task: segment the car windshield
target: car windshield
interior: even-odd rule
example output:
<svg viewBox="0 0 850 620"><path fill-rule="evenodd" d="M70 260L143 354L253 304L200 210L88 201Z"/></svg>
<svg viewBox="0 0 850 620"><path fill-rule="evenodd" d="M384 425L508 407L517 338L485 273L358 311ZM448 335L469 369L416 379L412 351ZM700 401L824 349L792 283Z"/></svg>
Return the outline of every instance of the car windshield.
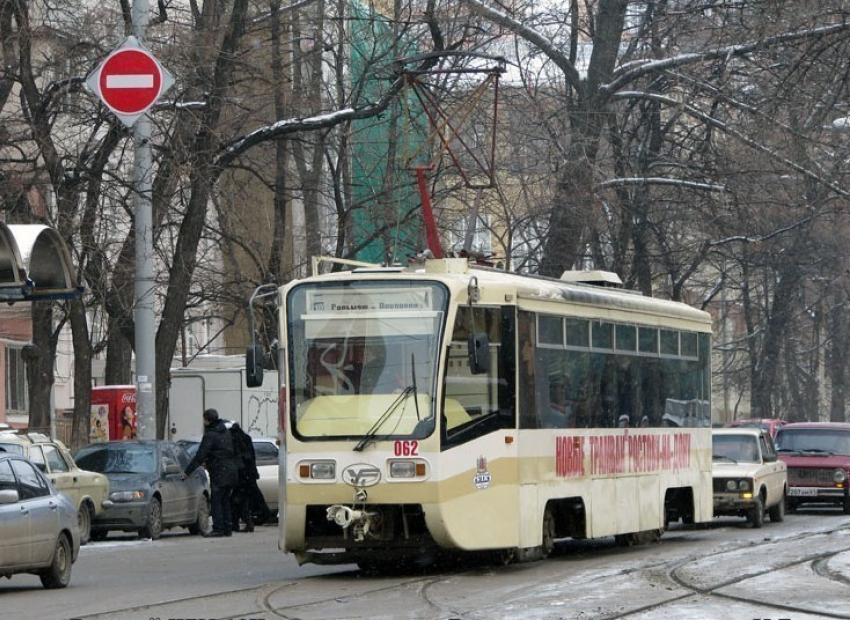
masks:
<svg viewBox="0 0 850 620"><path fill-rule="evenodd" d="M276 444L266 441L254 442L254 448L257 465L277 465L278 463L279 449Z"/></svg>
<svg viewBox="0 0 850 620"><path fill-rule="evenodd" d="M759 462L759 456L757 442L755 436L721 435L715 435L712 437L713 451L713 460L718 461L724 460L738 462Z"/></svg>
<svg viewBox="0 0 850 620"><path fill-rule="evenodd" d="M184 440L180 440L176 442L186 453L190 458L194 457L198 450L201 442L195 441Z"/></svg>
<svg viewBox="0 0 850 620"><path fill-rule="evenodd" d="M75 461L80 468L101 473L155 473L156 469L155 447L135 444L123 444L121 445L93 445L82 449L75 455Z"/></svg>
<svg viewBox="0 0 850 620"><path fill-rule="evenodd" d="M843 455L850 455L850 431L844 430L820 429L786 429L779 430L776 440L777 450L784 452L822 452Z"/></svg>
<svg viewBox="0 0 850 620"><path fill-rule="evenodd" d="M0 442L0 448L9 453L15 454L23 456L23 446L19 444L12 443Z"/></svg>

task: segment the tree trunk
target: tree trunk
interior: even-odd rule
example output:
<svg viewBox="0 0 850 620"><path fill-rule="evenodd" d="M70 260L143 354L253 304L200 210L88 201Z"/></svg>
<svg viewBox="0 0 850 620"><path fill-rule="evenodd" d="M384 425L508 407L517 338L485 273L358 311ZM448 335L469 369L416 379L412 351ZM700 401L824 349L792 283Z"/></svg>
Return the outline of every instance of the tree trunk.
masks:
<svg viewBox="0 0 850 620"><path fill-rule="evenodd" d="M89 443L92 376L91 367L92 353L90 343L85 304L82 299L78 298L68 303L74 351L74 392L75 396L72 423L71 450L75 450Z"/></svg>
<svg viewBox="0 0 850 620"><path fill-rule="evenodd" d="M830 343L827 354L827 361L831 387L830 410L830 422L847 422L846 413L848 346L850 346L850 314L847 309L847 299L839 299L843 294L836 293L835 305L830 315L830 324L828 331L831 335Z"/></svg>
<svg viewBox="0 0 850 620"><path fill-rule="evenodd" d="M23 352L26 368L29 404L29 426L30 430L49 434L51 425L52 387L55 381L53 373L57 339L53 329L53 302L45 301L31 302L32 332L32 344L26 347Z"/></svg>
<svg viewBox="0 0 850 620"><path fill-rule="evenodd" d="M800 287L799 269L791 264L777 278L777 283L768 317L763 327L763 344L761 355L752 358L754 366L752 394L752 411L754 416L767 417L775 415L773 393L778 379L781 362L782 341L787 333L793 313L795 293Z"/></svg>
<svg viewBox="0 0 850 620"><path fill-rule="evenodd" d="M189 198L178 235L172 263L169 270L166 294L155 343L156 359L156 387L155 402L157 438L165 437L168 406L168 388L171 363L182 328L187 301L198 258L198 250L206 218L207 207L214 186L222 171L213 164L214 151L216 144L216 130L220 123L225 96L232 87L232 77L236 64L236 53L244 31L245 17L248 6L247 0L235 0L227 29L217 54L215 68L209 90L208 104L198 126L189 152L192 158L190 171Z"/></svg>
<svg viewBox="0 0 850 620"><path fill-rule="evenodd" d="M118 325L122 320L118 317L110 316L109 321L105 368L105 384L110 385L124 385L133 383L133 376L131 369L133 349L131 342L126 339Z"/></svg>

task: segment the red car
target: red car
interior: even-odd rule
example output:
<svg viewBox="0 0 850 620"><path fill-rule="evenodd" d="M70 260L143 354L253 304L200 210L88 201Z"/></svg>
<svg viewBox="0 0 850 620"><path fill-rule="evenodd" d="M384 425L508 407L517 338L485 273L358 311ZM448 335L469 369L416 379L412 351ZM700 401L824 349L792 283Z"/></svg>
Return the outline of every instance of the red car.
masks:
<svg viewBox="0 0 850 620"><path fill-rule="evenodd" d="M793 512L801 503L835 504L842 507L844 514L850 514L850 444L850 423L835 423L829 422L811 423L789 423L777 431L775 442L779 458L787 464L788 482L787 509Z"/></svg>
<svg viewBox="0 0 850 620"><path fill-rule="evenodd" d="M768 432L771 436L775 438L777 430L788 424L786 420L774 418L755 418L751 419L745 419L737 420L727 424L726 427L749 427L760 428Z"/></svg>

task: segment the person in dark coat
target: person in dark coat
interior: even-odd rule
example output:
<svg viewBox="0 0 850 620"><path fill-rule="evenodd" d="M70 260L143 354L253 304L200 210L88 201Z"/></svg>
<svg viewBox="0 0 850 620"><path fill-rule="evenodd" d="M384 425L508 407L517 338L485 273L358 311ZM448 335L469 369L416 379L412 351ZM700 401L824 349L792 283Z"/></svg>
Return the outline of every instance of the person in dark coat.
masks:
<svg viewBox="0 0 850 620"><path fill-rule="evenodd" d="M231 496L237 481L237 467L231 434L215 409L207 409L203 414L204 434L196 454L185 469L184 480L201 464L205 464L210 478L211 492L211 511L214 529L204 536L211 537L231 536Z"/></svg>
<svg viewBox="0 0 850 620"><path fill-rule="evenodd" d="M235 450L237 454L238 481L232 497L232 507L233 531L254 532L254 510L260 510L261 522L267 520L270 516L268 508L257 484L259 474L256 464L256 457L252 437L242 430L238 423L234 422L230 428ZM245 524L245 529L240 531L239 526L240 518Z"/></svg>

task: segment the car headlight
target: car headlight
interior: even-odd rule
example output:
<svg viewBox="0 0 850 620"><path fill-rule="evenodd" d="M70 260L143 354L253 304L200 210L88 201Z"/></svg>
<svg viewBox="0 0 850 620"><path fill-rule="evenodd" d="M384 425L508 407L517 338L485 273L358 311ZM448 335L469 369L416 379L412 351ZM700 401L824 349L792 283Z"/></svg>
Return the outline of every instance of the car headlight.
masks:
<svg viewBox="0 0 850 620"><path fill-rule="evenodd" d="M144 499L146 494L144 490L137 490L133 491L119 491L110 493L109 498L114 502L125 502L138 501Z"/></svg>
<svg viewBox="0 0 850 620"><path fill-rule="evenodd" d="M749 480L745 479L739 480L727 480L726 485L726 490L730 492L747 492L751 490L751 485Z"/></svg>
<svg viewBox="0 0 850 620"><path fill-rule="evenodd" d="M847 473L844 469L836 469L833 475L834 482L841 484L847 480Z"/></svg>

